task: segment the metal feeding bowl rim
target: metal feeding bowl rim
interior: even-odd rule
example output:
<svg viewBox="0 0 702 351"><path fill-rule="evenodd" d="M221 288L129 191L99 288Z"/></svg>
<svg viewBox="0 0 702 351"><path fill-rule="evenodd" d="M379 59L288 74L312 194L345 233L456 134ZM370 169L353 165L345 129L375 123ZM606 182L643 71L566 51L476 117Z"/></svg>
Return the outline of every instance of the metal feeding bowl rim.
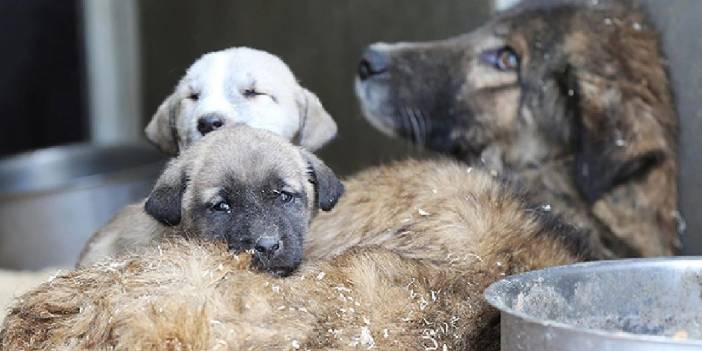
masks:
<svg viewBox="0 0 702 351"><path fill-rule="evenodd" d="M608 331L600 329L591 329L553 320L544 320L516 310L505 305L502 292L512 284L533 281L546 275L556 275L571 274L580 270L586 270L591 271L625 265L637 264L641 267L662 267L674 262L679 264L687 262L702 266L702 256L686 256L684 257L663 257L610 260L587 262L552 267L518 274L507 277L493 283L484 291L484 296L488 303L502 313L506 313L519 318L527 322L557 329L611 339L652 342L669 344L674 343L682 345L702 346L702 339L676 339L666 336L642 334L637 334L621 331Z"/></svg>
<svg viewBox="0 0 702 351"><path fill-rule="evenodd" d="M144 142L123 143L102 145L85 142L53 146L0 157L0 201L8 201L17 197L42 195L43 194L87 187L98 186L110 180L114 181L139 174L152 173L152 169L161 170L167 159L166 156L161 154L156 148ZM87 167L82 172L70 173L61 173L69 169L74 170L76 160L81 160L84 165L95 165L98 158L109 157L113 158L118 154L131 156L122 158L118 161L107 162L102 158L99 168L91 167L89 172ZM35 180L30 178L28 182L17 183L14 179L23 171L30 173L44 172L51 173L46 179Z"/></svg>

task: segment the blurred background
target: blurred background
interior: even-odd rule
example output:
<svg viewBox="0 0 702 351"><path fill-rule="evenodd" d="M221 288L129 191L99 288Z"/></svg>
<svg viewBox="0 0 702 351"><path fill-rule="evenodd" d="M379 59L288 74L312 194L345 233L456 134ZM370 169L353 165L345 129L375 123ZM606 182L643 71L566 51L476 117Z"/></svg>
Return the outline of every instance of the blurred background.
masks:
<svg viewBox="0 0 702 351"><path fill-rule="evenodd" d="M517 1L513 0L298 0L294 1L186 0L0 0L0 44L5 54L0 56L0 245L0 268L35 269L55 265L72 265L90 234L106 222L119 208L146 195L164 163L164 157L144 141L142 130L160 102L170 93L188 66L202 54L233 46L249 46L269 51L285 59L303 85L317 94L339 125L339 137L319 154L338 174L347 175L364 167L422 153L405 142L384 137L363 120L351 87L362 48L374 41L409 41L437 39L466 32L488 20L493 12ZM681 122L681 207L689 228L684 239L687 254L702 254L702 240L696 235L702 227L702 216L696 216L702 182L697 175L702 169L696 136L702 131L702 64L696 54L702 54L702 44L695 35L702 9L702 0L647 1L650 12L661 30L674 81Z"/></svg>

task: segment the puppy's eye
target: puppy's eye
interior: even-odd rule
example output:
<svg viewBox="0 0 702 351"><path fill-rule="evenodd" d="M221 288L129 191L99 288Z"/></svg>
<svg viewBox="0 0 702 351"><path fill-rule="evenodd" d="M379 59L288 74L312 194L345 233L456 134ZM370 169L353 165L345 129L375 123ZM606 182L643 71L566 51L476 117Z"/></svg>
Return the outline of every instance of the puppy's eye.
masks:
<svg viewBox="0 0 702 351"><path fill-rule="evenodd" d="M249 88L249 89L244 90L243 95L247 98L253 98L257 96L263 95L267 95L264 93L260 92L253 88Z"/></svg>
<svg viewBox="0 0 702 351"><path fill-rule="evenodd" d="M511 48L506 46L499 49L493 50L489 50L485 51L480 54L480 60L485 63L492 66L497 69L501 71L512 71L518 69L520 61L520 59L516 52Z"/></svg>
<svg viewBox="0 0 702 351"><path fill-rule="evenodd" d="M229 204L228 203L224 201L221 201L213 205L211 209L212 209L213 211L231 213L231 208Z"/></svg>
<svg viewBox="0 0 702 351"><path fill-rule="evenodd" d="M296 195L292 193L285 191L276 191L275 193L280 201L283 203L289 203L293 201L295 199Z"/></svg>
<svg viewBox="0 0 702 351"><path fill-rule="evenodd" d="M188 99L195 101L199 100L200 94L196 92L193 92L188 95Z"/></svg>

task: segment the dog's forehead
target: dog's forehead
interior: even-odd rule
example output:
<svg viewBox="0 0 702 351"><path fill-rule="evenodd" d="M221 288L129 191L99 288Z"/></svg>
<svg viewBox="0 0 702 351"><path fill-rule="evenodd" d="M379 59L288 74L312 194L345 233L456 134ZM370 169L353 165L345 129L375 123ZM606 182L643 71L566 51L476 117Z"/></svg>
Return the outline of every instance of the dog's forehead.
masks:
<svg viewBox="0 0 702 351"><path fill-rule="evenodd" d="M306 171L297 160L283 157L272 157L259 154L252 154L251 157L243 157L234 162L223 165L218 162L214 162L204 166L201 173L202 187L213 189L226 189L231 191L252 190L279 190L286 189L296 192L305 192Z"/></svg>
<svg viewBox="0 0 702 351"><path fill-rule="evenodd" d="M495 22L476 29L472 32L457 38L465 44L466 44L475 52L480 52L484 50L493 49L501 46L505 44L505 42L509 35L509 29L500 23Z"/></svg>
<svg viewBox="0 0 702 351"><path fill-rule="evenodd" d="M228 78L228 83L235 86L248 85L255 87L266 89L268 91L274 91L281 90L285 92L291 92L296 91L298 84L291 70L278 58L267 53L263 54L256 52L244 51L233 53L228 61L232 70Z"/></svg>
<svg viewBox="0 0 702 351"><path fill-rule="evenodd" d="M579 13L600 13L603 17L603 23L607 21L607 16L614 16L622 10L616 2L605 1L595 2L586 6L577 0L552 0L548 1L540 0L523 2L519 5L503 13L492 22L495 27L500 26L507 32L513 33L518 32L525 31L541 33L558 34L563 30L568 30L568 24L572 24L572 18Z"/></svg>
<svg viewBox="0 0 702 351"><path fill-rule="evenodd" d="M294 75L287 65L278 57L266 52L247 48L238 48L226 53L227 59L231 66L237 69L239 68L246 71L275 76L280 76L281 78L294 80Z"/></svg>
<svg viewBox="0 0 702 351"><path fill-rule="evenodd" d="M271 133L242 125L228 128L209 134L202 140L206 143L199 143L198 157L194 158L196 178L206 186L215 186L233 181L244 185L259 186L278 181L299 190L307 175L307 165L298 147Z"/></svg>
<svg viewBox="0 0 702 351"><path fill-rule="evenodd" d="M194 62L187 70L183 80L188 83L206 79L211 75L220 70L220 67L223 61L222 52L212 52L204 55Z"/></svg>
<svg viewBox="0 0 702 351"><path fill-rule="evenodd" d="M280 58L267 52L248 48L233 48L204 55L189 68L186 74L186 81L193 83L198 82L202 83L213 80L221 81L223 76L229 83L244 84L277 84L292 85L297 83L293 73L289 68Z"/></svg>

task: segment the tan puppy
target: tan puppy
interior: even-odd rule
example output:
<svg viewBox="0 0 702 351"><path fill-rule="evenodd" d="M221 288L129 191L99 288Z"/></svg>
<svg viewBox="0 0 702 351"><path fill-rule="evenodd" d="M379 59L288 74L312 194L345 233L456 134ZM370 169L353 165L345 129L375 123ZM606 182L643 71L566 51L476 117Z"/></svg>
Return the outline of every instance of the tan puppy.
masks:
<svg viewBox="0 0 702 351"><path fill-rule="evenodd" d="M336 135L337 125L314 94L300 86L286 64L277 57L264 51L241 47L209 53L201 57L190 67L173 92L160 106L145 130L147 137L166 153L176 154L204 135L225 125L240 123L270 131L313 151L321 147Z"/></svg>
<svg viewBox="0 0 702 351"><path fill-rule="evenodd" d="M343 186L328 167L308 151L292 145L282 138L269 132L242 125L228 127L208 135L170 162L145 202L129 206L105 227L96 233L82 253L79 265L85 265L159 242L165 238L184 235L209 240L225 240L232 251L255 250L254 263L272 273L284 275L295 269L302 259L303 237L318 208L329 211L343 192Z"/></svg>
<svg viewBox="0 0 702 351"><path fill-rule="evenodd" d="M381 350L499 350L499 315L481 297L486 285L507 274L572 262L587 256L582 237L550 218L548 212L539 207L529 207L491 176L453 161L414 162L410 161L365 171L346 182L348 193L339 200L339 216L318 216L314 230L336 229L335 233L317 233L319 241L310 242L310 255L295 274L284 279L250 271L247 255L231 256L226 247L195 243L166 244L128 257L69 272L25 295L11 311L0 335L2 350L112 350L352 350L373 348Z"/></svg>

